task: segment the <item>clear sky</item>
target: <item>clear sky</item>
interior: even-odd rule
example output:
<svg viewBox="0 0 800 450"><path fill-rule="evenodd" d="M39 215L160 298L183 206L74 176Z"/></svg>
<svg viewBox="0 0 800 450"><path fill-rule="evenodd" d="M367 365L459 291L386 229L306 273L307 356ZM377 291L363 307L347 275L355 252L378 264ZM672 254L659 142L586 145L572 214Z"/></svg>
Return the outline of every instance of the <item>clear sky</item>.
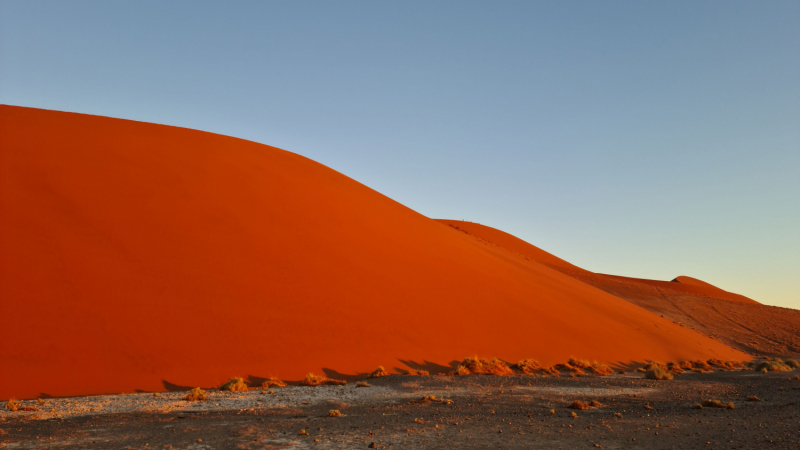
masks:
<svg viewBox="0 0 800 450"><path fill-rule="evenodd" d="M800 1L679 1L363 2L41 1L0 1L0 103L94 114L195 128L257 141L299 153L329 166L430 217L464 219L500 228L591 271L668 280L679 275L693 276L764 303L800 308Z"/></svg>

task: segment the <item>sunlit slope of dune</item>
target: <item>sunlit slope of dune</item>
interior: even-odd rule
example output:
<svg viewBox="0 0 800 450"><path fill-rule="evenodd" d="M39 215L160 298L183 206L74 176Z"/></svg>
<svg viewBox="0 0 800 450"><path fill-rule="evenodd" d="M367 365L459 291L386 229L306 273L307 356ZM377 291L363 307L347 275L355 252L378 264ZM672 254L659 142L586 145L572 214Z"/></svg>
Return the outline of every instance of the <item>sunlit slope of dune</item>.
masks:
<svg viewBox="0 0 800 450"><path fill-rule="evenodd" d="M355 374L370 371L380 364L392 370L410 364L444 365L469 355L496 356L512 362L529 356L550 364L575 355L609 363L690 358L746 359L745 355L546 266L436 222L319 163L273 147L199 131L95 116L0 106L0 299L0 398L165 389L165 385L211 386L235 375L298 380L308 372Z"/></svg>

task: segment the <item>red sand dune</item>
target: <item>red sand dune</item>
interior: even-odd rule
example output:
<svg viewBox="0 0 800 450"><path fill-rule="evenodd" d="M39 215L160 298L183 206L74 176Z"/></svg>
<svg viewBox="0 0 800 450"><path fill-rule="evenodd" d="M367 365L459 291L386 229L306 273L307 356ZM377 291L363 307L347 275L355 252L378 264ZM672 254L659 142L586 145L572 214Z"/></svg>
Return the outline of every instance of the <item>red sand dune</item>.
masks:
<svg viewBox="0 0 800 450"><path fill-rule="evenodd" d="M746 355L518 253L434 221L329 168L301 156L260 144L199 131L100 117L0 105L0 315L4 320L0 336L0 397L62 396L140 390L162 390L167 386L212 386L234 375L300 380L309 371L351 375L370 372L381 364L392 370L423 366L433 370L469 355L496 356L511 362L532 356L545 364L561 362L573 355L608 363L693 358L749 359Z"/></svg>

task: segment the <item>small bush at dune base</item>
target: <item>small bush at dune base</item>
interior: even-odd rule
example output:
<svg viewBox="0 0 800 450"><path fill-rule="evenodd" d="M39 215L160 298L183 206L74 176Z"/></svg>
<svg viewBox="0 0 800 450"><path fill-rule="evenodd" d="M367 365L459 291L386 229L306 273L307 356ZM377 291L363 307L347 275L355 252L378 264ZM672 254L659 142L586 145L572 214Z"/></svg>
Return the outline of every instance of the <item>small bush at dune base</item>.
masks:
<svg viewBox="0 0 800 450"><path fill-rule="evenodd" d="M585 372L579 368L572 365L568 363L560 363L553 366L552 368L559 372L559 373L563 371L569 373L571 377L577 375L585 375Z"/></svg>
<svg viewBox="0 0 800 450"><path fill-rule="evenodd" d="M764 361L759 363L755 366L754 370L764 373L769 372L783 372L792 371L793 368L780 359L776 359L769 361Z"/></svg>
<svg viewBox="0 0 800 450"><path fill-rule="evenodd" d="M513 367L518 370L525 374L529 375L533 375L543 370L537 360L530 359L526 359L517 362Z"/></svg>
<svg viewBox="0 0 800 450"><path fill-rule="evenodd" d="M610 375L614 373L614 371L606 365L594 362L591 367L590 365L589 371L595 375L601 376L605 376Z"/></svg>
<svg viewBox="0 0 800 450"><path fill-rule="evenodd" d="M409 369L406 374L406 375L413 376L430 376L429 372L424 370Z"/></svg>
<svg viewBox="0 0 800 450"><path fill-rule="evenodd" d="M345 385L346 381L342 380L338 380L332 379L322 376L315 375L312 373L310 373L306 375L306 377L301 383L301 385L308 386L334 385Z"/></svg>
<svg viewBox="0 0 800 450"><path fill-rule="evenodd" d="M207 401L207 393L203 390L198 387L191 390L187 395L183 397L184 400L192 402L199 401Z"/></svg>
<svg viewBox="0 0 800 450"><path fill-rule="evenodd" d="M243 378L238 377L234 377L219 387L219 390L225 391L236 392L240 392L247 391L249 386L244 382Z"/></svg>
<svg viewBox="0 0 800 450"><path fill-rule="evenodd" d="M455 372L459 375L480 374L485 374L503 376L513 375L513 372L504 361L494 358L490 359L492 360L482 359L476 357L464 359Z"/></svg>
<svg viewBox="0 0 800 450"><path fill-rule="evenodd" d="M371 385L369 383L362 381L356 383L356 387L370 387Z"/></svg>
<svg viewBox="0 0 800 450"><path fill-rule="evenodd" d="M13 398L9 399L5 406L5 409L10 410L8 411L14 412L18 411L19 407L19 405L18 401Z"/></svg>
<svg viewBox="0 0 800 450"><path fill-rule="evenodd" d="M800 367L800 363L797 360L791 359L784 361L784 364L793 369L798 369L796 368Z"/></svg>
<svg viewBox="0 0 800 450"><path fill-rule="evenodd" d="M368 378L377 378L382 377L390 375L389 374L384 368L383 366L378 366L378 368L369 375Z"/></svg>
<svg viewBox="0 0 800 450"><path fill-rule="evenodd" d="M338 410L329 410L328 415L330 417L339 417L342 415L340 411Z"/></svg>
<svg viewBox="0 0 800 450"><path fill-rule="evenodd" d="M593 374L601 376L611 375L615 372L607 366L596 361L590 362L591 361L575 358L574 357L569 359L567 365L577 369L581 371L586 371ZM577 373L579 371L573 371Z"/></svg>
<svg viewBox="0 0 800 450"><path fill-rule="evenodd" d="M717 359L710 359L706 362L710 366L721 368L719 369L727 371L740 370L746 368L741 362L737 361L724 361Z"/></svg>
<svg viewBox="0 0 800 450"><path fill-rule="evenodd" d="M533 375L540 374L543 376L550 375L559 376L559 371L555 367L555 366L547 368L540 365L539 361L532 359L525 359L518 362L512 366L513 369L527 375Z"/></svg>
<svg viewBox="0 0 800 450"><path fill-rule="evenodd" d="M590 406L588 403L578 400L574 400L568 407L571 409L581 410L585 410L590 408Z"/></svg>
<svg viewBox="0 0 800 450"><path fill-rule="evenodd" d="M287 385L284 381L280 380L275 377L271 377L267 379L262 383L261 387L267 389L267 388L276 387L286 387Z"/></svg>
<svg viewBox="0 0 800 450"><path fill-rule="evenodd" d="M658 380L672 380L674 376L668 371L667 371L660 366L654 366L645 372L645 378L649 379Z"/></svg>
<svg viewBox="0 0 800 450"><path fill-rule="evenodd" d="M668 362L665 367L667 371L668 371L673 375L680 375L684 373L684 369L682 368L681 367L680 363L672 362Z"/></svg>

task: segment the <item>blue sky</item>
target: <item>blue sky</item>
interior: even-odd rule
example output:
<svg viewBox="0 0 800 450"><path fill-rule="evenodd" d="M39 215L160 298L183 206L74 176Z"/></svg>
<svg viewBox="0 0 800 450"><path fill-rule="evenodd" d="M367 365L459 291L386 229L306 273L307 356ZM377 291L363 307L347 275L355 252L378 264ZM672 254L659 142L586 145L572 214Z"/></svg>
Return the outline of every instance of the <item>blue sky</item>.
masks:
<svg viewBox="0 0 800 450"><path fill-rule="evenodd" d="M102 115L202 129L277 146L317 160L430 217L464 219L503 229L584 268L599 272L668 280L678 275L693 276L768 304L800 308L800 1L575 2L386 2L18 1L0 0L0 103Z"/></svg>

